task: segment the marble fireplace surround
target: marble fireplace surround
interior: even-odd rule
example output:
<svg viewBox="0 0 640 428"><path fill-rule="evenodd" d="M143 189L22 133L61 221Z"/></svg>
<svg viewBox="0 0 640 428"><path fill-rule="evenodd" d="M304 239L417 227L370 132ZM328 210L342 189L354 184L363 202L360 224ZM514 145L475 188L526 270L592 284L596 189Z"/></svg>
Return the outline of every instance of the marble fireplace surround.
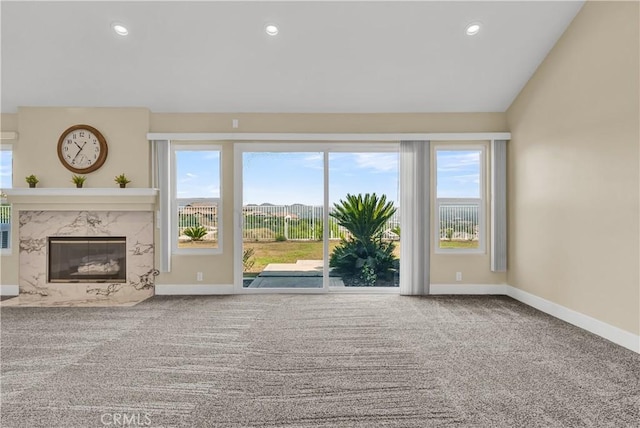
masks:
<svg viewBox="0 0 640 428"><path fill-rule="evenodd" d="M18 234L19 296L15 304L56 305L88 305L97 304L106 305L133 304L154 295L154 280L157 273L154 264L154 214L156 189L57 189L25 189L13 194L13 210ZM91 237L126 236L126 283L47 283L47 237Z"/></svg>

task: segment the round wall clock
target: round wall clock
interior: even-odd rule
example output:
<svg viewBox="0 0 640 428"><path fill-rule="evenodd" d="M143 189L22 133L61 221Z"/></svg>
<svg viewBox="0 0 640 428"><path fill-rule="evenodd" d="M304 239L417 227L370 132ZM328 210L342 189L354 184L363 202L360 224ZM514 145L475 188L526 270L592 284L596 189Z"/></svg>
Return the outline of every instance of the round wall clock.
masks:
<svg viewBox="0 0 640 428"><path fill-rule="evenodd" d="M107 157L108 149L107 143L103 135L96 128L86 125L76 125L69 128L63 132L59 139L57 149L58 156L62 164L69 170L75 173L83 174L92 172L100 168L104 163Z"/></svg>

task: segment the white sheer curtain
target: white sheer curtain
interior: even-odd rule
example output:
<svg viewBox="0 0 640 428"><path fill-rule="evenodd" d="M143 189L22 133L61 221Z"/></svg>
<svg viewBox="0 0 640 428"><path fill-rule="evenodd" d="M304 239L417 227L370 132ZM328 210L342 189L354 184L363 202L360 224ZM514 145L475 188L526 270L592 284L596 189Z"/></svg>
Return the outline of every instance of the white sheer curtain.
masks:
<svg viewBox="0 0 640 428"><path fill-rule="evenodd" d="M430 141L401 141L400 150L400 210L402 226L401 235L400 276L400 295L429 295L430 278Z"/></svg>
<svg viewBox="0 0 640 428"><path fill-rule="evenodd" d="M171 252L171 242L170 238L171 224L171 214L170 210L171 204L171 180L170 157L170 144L169 140L154 140L152 143L152 148L154 160L154 187L159 188L159 210L157 216L157 226L159 230L159 241L156 246L156 250L159 255L159 268L160 272L170 272Z"/></svg>
<svg viewBox="0 0 640 428"><path fill-rule="evenodd" d="M507 203L506 205L507 191L506 187L507 175L506 167L507 159L507 140L493 140L491 150L491 249L490 253L491 259L491 270L495 272L503 272L507 270Z"/></svg>

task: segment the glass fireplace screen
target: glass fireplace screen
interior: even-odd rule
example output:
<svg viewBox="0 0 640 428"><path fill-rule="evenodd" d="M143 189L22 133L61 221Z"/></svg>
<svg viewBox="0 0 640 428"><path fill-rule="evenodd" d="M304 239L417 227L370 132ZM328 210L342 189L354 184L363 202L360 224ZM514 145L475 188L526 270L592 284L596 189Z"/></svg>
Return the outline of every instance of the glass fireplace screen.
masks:
<svg viewBox="0 0 640 428"><path fill-rule="evenodd" d="M124 283L126 279L126 237L113 237L48 237L48 282L54 283L67 282L105 282Z"/></svg>

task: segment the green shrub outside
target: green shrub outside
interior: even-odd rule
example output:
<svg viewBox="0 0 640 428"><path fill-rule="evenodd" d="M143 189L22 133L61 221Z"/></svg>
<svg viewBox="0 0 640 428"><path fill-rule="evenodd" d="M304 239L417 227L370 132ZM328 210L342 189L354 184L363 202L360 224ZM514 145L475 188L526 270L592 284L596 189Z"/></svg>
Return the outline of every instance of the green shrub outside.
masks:
<svg viewBox="0 0 640 428"><path fill-rule="evenodd" d="M335 248L330 257L329 264L338 273L344 276L359 277L368 285L374 285L373 277L380 279L387 279L392 276L396 259L393 253L396 245L391 241L382 241L382 235L387 221L397 212L392 202L387 202L385 194L378 197L375 193L371 194L348 195L333 206L334 210L330 215L335 218L338 224L344 227L350 232L349 236L342 238L340 244Z"/></svg>

